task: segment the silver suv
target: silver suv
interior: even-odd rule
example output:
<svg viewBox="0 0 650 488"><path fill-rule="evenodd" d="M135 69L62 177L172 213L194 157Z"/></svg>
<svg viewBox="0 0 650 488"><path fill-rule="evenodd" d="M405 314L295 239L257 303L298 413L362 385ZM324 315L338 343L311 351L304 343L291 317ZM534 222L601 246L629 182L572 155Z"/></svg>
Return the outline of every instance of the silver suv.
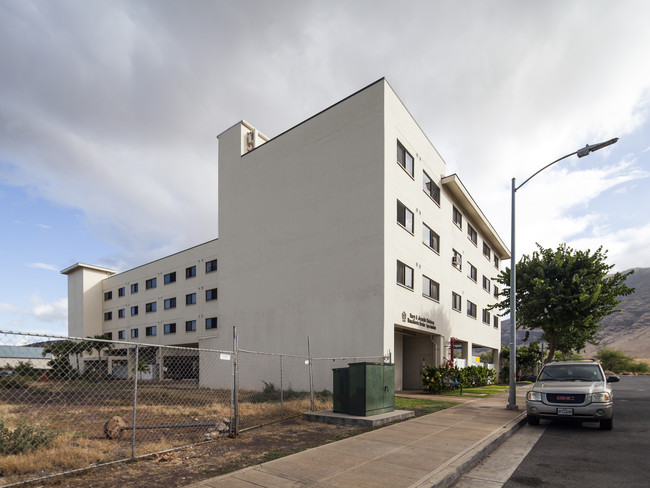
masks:
<svg viewBox="0 0 650 488"><path fill-rule="evenodd" d="M527 420L529 425L539 425L540 419L561 420L569 420L593 422L600 422L600 429L611 430L613 426L613 392L610 383L620 381L618 376L606 376L599 362L595 360L572 360L570 361L556 361L546 364L540 372L535 383L527 394Z"/></svg>

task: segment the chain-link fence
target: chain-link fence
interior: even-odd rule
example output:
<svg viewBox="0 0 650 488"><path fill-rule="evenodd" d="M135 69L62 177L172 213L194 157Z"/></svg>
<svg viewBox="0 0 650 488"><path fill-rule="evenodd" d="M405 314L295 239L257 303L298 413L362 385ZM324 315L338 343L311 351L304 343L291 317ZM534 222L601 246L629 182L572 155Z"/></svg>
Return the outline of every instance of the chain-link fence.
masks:
<svg viewBox="0 0 650 488"><path fill-rule="evenodd" d="M0 457L1 487L89 467L156 453L236 435L245 430L310 411L332 408L332 369L345 366L353 362L382 362L384 357L330 358L264 353L238 349L236 338L232 351L144 344L110 340L73 338L0 331Z"/></svg>

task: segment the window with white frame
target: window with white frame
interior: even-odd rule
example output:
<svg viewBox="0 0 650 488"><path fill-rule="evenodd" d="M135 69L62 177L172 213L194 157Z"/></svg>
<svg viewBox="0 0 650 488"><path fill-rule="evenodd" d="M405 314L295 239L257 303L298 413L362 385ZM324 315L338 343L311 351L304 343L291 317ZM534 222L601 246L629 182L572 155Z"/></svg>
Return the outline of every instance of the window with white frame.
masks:
<svg viewBox="0 0 650 488"><path fill-rule="evenodd" d="M435 281L424 275L423 276L423 295L436 301L439 301L439 297L440 287L439 283Z"/></svg>
<svg viewBox="0 0 650 488"><path fill-rule="evenodd" d="M487 243L483 242L483 255L489 260L491 257L491 250Z"/></svg>
<svg viewBox="0 0 650 488"><path fill-rule="evenodd" d="M433 250L437 253L439 253L440 245L440 236L429 227L423 223L423 243Z"/></svg>
<svg viewBox="0 0 650 488"><path fill-rule="evenodd" d="M196 304L196 293L189 293L191 294L186 294L186 305L192 305Z"/></svg>
<svg viewBox="0 0 650 488"><path fill-rule="evenodd" d="M459 270L462 270L462 256L457 250L453 249L452 248L453 253L452 260L452 265Z"/></svg>
<svg viewBox="0 0 650 488"><path fill-rule="evenodd" d="M499 319L497 315L494 315L493 318L493 327L496 329L500 328L499 327Z"/></svg>
<svg viewBox="0 0 650 488"><path fill-rule="evenodd" d="M412 177L414 176L414 161L413 157L398 140L397 143L397 161L400 166Z"/></svg>
<svg viewBox="0 0 650 488"><path fill-rule="evenodd" d="M440 206L440 188L436 185L428 174L423 170L423 189L426 194L431 198Z"/></svg>
<svg viewBox="0 0 650 488"><path fill-rule="evenodd" d="M452 218L452 219L454 223L458 228L462 230L462 213L454 206L453 205Z"/></svg>
<svg viewBox="0 0 650 488"><path fill-rule="evenodd" d="M483 309L482 312L482 320L484 324L490 325L490 311L487 309Z"/></svg>
<svg viewBox="0 0 650 488"><path fill-rule="evenodd" d="M164 309L169 309L176 308L176 297L172 297L164 300Z"/></svg>
<svg viewBox="0 0 650 488"><path fill-rule="evenodd" d="M410 289L413 289L413 269L401 261L397 261L397 283Z"/></svg>
<svg viewBox="0 0 650 488"><path fill-rule="evenodd" d="M169 284L175 282L176 282L176 272L170 272L172 273L165 274L164 277L164 284Z"/></svg>
<svg viewBox="0 0 650 488"><path fill-rule="evenodd" d="M157 326L148 326L147 328L146 326L145 332L146 336L156 336L157 334Z"/></svg>
<svg viewBox="0 0 650 488"><path fill-rule="evenodd" d="M452 292L452 309L460 312L462 307L462 299L460 295L454 292Z"/></svg>
<svg viewBox="0 0 650 488"><path fill-rule="evenodd" d="M148 289L152 289L157 287L157 278L154 277L145 281L145 288Z"/></svg>
<svg viewBox="0 0 650 488"><path fill-rule="evenodd" d="M467 315L473 318L477 318L477 305L469 300L467 300Z"/></svg>
<svg viewBox="0 0 650 488"><path fill-rule="evenodd" d="M155 312L157 308L157 302L153 301L155 302L152 302L146 303L145 308L146 313L148 313Z"/></svg>
<svg viewBox="0 0 650 488"><path fill-rule="evenodd" d="M205 322L206 324L206 329L217 329L217 317L212 317L210 318L206 318Z"/></svg>
<svg viewBox="0 0 650 488"><path fill-rule="evenodd" d="M186 332L195 332L196 330L196 320L189 320L185 322L186 328Z"/></svg>
<svg viewBox="0 0 650 488"><path fill-rule="evenodd" d="M483 275L482 279L482 283L483 289L489 293L491 290L491 284L490 279Z"/></svg>
<svg viewBox="0 0 650 488"><path fill-rule="evenodd" d="M467 226L467 236L470 241L475 245L477 245L478 239L478 235L476 230L468 223Z"/></svg>
<svg viewBox="0 0 650 488"><path fill-rule="evenodd" d="M468 276L472 281L477 282L477 268L470 263L468 261L469 267L469 271Z"/></svg>
<svg viewBox="0 0 650 488"><path fill-rule="evenodd" d="M217 298L217 288L212 288L214 289L210 289L206 290L206 296L205 300L208 301L216 300Z"/></svg>
<svg viewBox="0 0 650 488"><path fill-rule="evenodd" d="M500 260L499 257L495 254L494 253L493 260L495 268L499 269L500 264Z"/></svg>
<svg viewBox="0 0 650 488"><path fill-rule="evenodd" d="M176 323L171 323L167 324L164 324L164 334L175 334L176 332Z"/></svg>
<svg viewBox="0 0 650 488"><path fill-rule="evenodd" d="M414 216L412 212L401 202L397 199L397 221L400 225L411 233L413 233L414 229Z"/></svg>
<svg viewBox="0 0 650 488"><path fill-rule="evenodd" d="M208 273L213 272L217 270L217 259L215 259L206 262L206 273Z"/></svg>

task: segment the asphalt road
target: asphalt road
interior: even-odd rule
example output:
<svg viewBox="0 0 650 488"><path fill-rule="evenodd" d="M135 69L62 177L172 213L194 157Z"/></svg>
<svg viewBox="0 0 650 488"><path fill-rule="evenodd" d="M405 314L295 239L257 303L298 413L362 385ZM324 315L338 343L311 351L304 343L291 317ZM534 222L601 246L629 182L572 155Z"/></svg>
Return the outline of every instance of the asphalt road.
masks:
<svg viewBox="0 0 650 488"><path fill-rule="evenodd" d="M536 487L584 487L595 488L604 487L645 488L650 486L650 376L640 376L632 377L622 376L620 382L614 384L615 405L614 426L613 431L601 431L596 423L576 424L542 421L540 426L526 426L522 429L545 429L535 445L503 486L507 488Z"/></svg>

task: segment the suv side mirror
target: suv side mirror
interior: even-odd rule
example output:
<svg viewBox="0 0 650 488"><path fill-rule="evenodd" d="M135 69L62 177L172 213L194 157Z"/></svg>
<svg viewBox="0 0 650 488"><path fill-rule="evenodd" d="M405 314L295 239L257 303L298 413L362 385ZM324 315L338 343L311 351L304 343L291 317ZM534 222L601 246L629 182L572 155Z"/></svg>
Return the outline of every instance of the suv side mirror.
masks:
<svg viewBox="0 0 650 488"><path fill-rule="evenodd" d="M607 382L613 383L614 382L619 382L620 380L619 376L613 375L607 377Z"/></svg>

